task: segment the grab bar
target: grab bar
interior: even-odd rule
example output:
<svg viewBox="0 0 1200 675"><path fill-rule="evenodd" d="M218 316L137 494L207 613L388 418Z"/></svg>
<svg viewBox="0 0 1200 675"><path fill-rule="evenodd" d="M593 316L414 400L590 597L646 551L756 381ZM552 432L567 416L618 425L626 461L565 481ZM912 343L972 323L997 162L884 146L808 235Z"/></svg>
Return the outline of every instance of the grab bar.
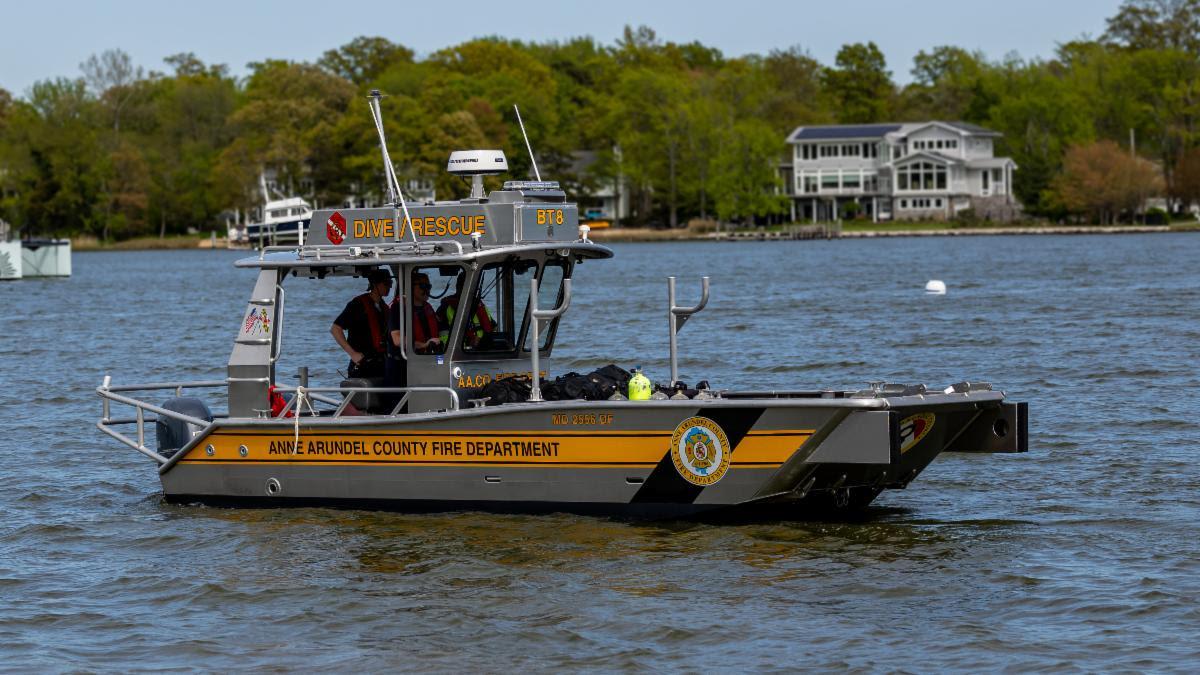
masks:
<svg viewBox="0 0 1200 675"><path fill-rule="evenodd" d="M551 310L538 310L538 278L535 274L531 278L530 315L532 320L530 327L532 341L530 345L531 359L531 395L529 400L535 402L543 400L541 396L539 363L540 349L539 329L541 321L549 321L562 315L568 309L571 299L571 278L563 278L563 299L561 305Z"/></svg>
<svg viewBox="0 0 1200 675"><path fill-rule="evenodd" d="M707 275L702 278L702 297L699 303L692 307L680 307L675 304L676 299L675 286L676 277L672 276L668 280L668 284L670 351L671 387L678 381L677 352L677 334L689 317L705 308L709 299L710 279Z"/></svg>

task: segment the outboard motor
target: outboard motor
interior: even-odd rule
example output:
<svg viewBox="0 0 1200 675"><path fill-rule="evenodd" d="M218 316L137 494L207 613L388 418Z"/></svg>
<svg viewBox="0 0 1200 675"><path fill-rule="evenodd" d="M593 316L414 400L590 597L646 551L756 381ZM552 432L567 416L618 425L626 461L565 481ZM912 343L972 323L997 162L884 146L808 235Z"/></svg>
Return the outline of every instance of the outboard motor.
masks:
<svg viewBox="0 0 1200 675"><path fill-rule="evenodd" d="M159 455L169 458L191 441L195 433L201 431L200 427L174 418L159 416L156 422L156 436ZM165 409L209 422L213 420L212 414L207 406L201 399L193 397L177 397L168 400L160 406Z"/></svg>

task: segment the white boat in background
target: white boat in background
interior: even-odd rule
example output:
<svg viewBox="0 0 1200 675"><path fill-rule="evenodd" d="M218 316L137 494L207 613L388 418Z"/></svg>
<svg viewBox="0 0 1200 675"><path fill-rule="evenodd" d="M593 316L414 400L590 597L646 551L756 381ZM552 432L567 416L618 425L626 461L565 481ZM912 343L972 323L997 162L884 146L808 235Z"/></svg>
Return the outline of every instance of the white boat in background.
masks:
<svg viewBox="0 0 1200 675"><path fill-rule="evenodd" d="M13 230L7 222L0 220L0 280L13 280L25 278L52 277L71 277L71 239L49 238L13 237Z"/></svg>
<svg viewBox="0 0 1200 675"><path fill-rule="evenodd" d="M301 197L280 198L272 200L264 177L260 175L260 184L264 196L263 217L260 222L241 225L237 223L230 223L227 235L230 245L252 245L258 248L269 245L288 244L303 244L312 214L312 206Z"/></svg>

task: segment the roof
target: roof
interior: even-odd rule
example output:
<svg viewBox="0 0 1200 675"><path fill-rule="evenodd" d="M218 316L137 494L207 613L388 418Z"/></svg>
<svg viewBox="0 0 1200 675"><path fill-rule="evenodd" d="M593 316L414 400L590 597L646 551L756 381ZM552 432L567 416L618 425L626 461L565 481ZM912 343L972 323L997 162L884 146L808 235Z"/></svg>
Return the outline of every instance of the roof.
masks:
<svg viewBox="0 0 1200 675"><path fill-rule="evenodd" d="M789 136L788 142L795 142L803 140L865 139L881 138L887 134L901 129L903 125L899 124L873 124L869 125L827 125L821 126L799 127Z"/></svg>
<svg viewBox="0 0 1200 675"><path fill-rule="evenodd" d="M258 255L237 260L234 265L239 268L268 268L279 269L308 268L345 269L416 263L430 265L461 263L516 255L551 252L561 255L563 251L569 251L568 255L586 258L612 258L613 252L608 248L595 242L578 240L569 242L543 242L486 247L480 250L463 249L453 246L453 241L444 241L421 243L381 243L352 247L324 245L287 246L265 247Z"/></svg>
<svg viewBox="0 0 1200 675"><path fill-rule="evenodd" d="M968 135L995 137L1000 137L1002 134L971 123L956 121L945 121L932 120L918 123L891 123L848 125L826 125L798 127L789 136L786 142L793 143L804 141L865 139L877 139L893 133L898 133L903 136L931 125L939 125L946 126Z"/></svg>
<svg viewBox="0 0 1200 675"><path fill-rule="evenodd" d="M991 158L981 158L968 160L966 164L969 168L1003 168L1009 165L1016 166L1015 161L1008 157L995 157Z"/></svg>

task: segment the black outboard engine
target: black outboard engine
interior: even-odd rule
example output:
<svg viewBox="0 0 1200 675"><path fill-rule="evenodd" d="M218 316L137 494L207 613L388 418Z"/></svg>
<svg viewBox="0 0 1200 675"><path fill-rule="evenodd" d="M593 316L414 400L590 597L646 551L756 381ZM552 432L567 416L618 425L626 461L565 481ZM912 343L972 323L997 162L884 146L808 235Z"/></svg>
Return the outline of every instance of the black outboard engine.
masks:
<svg viewBox="0 0 1200 675"><path fill-rule="evenodd" d="M159 455L169 458L188 443L201 428L178 419L159 415L156 424L156 435ZM211 411L202 400L194 397L178 397L167 400L160 407L211 423L213 419Z"/></svg>

